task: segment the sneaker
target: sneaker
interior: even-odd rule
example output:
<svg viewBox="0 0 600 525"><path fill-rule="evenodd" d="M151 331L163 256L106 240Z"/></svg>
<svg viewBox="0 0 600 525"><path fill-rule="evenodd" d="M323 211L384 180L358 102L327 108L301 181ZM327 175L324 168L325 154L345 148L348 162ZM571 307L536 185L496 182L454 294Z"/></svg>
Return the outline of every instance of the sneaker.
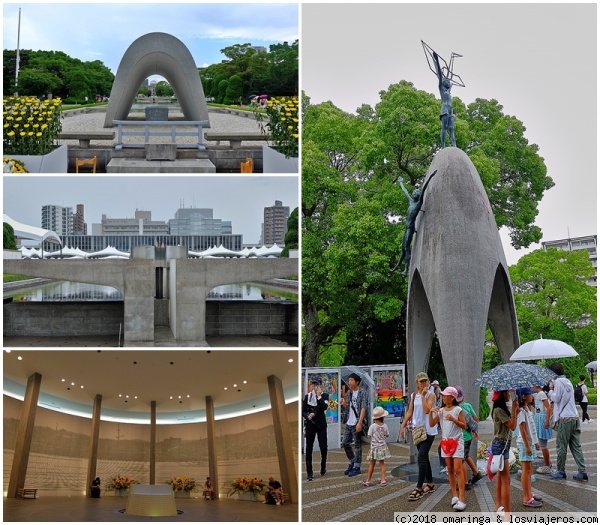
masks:
<svg viewBox="0 0 600 525"><path fill-rule="evenodd" d="M564 471L558 471L558 470L550 474L550 477L553 479L566 479L566 475Z"/></svg>
<svg viewBox="0 0 600 525"><path fill-rule="evenodd" d="M278 501L277 500L276 505L280 505L282 504Z"/></svg>
<svg viewBox="0 0 600 525"><path fill-rule="evenodd" d="M536 472L539 474L551 474L552 470L550 466L548 466L544 465L536 469Z"/></svg>
<svg viewBox="0 0 600 525"><path fill-rule="evenodd" d="M349 467L344 471L344 475L348 475L353 469L354 468L353 465L349 465Z"/></svg>
<svg viewBox="0 0 600 525"><path fill-rule="evenodd" d="M455 507L453 506L455 505L459 502L459 498L455 496L453 496L451 502L451 506Z"/></svg>
<svg viewBox="0 0 600 525"><path fill-rule="evenodd" d="M439 473L442 474L447 474L447 467L443 467L442 469L441 467Z"/></svg>
<svg viewBox="0 0 600 525"><path fill-rule="evenodd" d="M366 481L364 481L363 484L364 486L368 487L372 486L372 482L368 480Z"/></svg>
<svg viewBox="0 0 600 525"><path fill-rule="evenodd" d="M586 472L578 472L578 474L574 475L573 474L573 479L577 481L582 481L587 482L588 480L588 476Z"/></svg>
<svg viewBox="0 0 600 525"><path fill-rule="evenodd" d="M466 507L466 503L462 502L463 501L458 501L454 506L453 504L453 508L458 511L463 511Z"/></svg>
<svg viewBox="0 0 600 525"><path fill-rule="evenodd" d="M308 480L309 482L314 480L313 476L308 476L307 478L307 482Z"/></svg>
<svg viewBox="0 0 600 525"><path fill-rule="evenodd" d="M355 467L349 471L348 476L348 477L352 477L360 474L361 472L361 471L360 467Z"/></svg>
<svg viewBox="0 0 600 525"><path fill-rule="evenodd" d="M529 501L525 502L522 503L523 506L533 508L538 508L542 507L542 502L535 500L536 499L532 497Z"/></svg>
<svg viewBox="0 0 600 525"><path fill-rule="evenodd" d="M473 485L483 478L484 475L480 472L477 472L471 479L471 484Z"/></svg>
<svg viewBox="0 0 600 525"><path fill-rule="evenodd" d="M505 507L501 506L496 510L496 513L500 514L504 513L504 508Z"/></svg>

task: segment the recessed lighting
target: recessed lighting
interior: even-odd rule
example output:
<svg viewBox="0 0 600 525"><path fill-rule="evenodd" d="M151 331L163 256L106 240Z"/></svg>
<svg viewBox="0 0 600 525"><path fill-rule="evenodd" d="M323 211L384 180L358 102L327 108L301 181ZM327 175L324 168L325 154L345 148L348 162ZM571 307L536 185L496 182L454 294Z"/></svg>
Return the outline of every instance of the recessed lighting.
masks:
<svg viewBox="0 0 600 525"><path fill-rule="evenodd" d="M124 396L128 399L129 397L129 395Z"/></svg>
<svg viewBox="0 0 600 525"><path fill-rule="evenodd" d="M18 356L17 358L18 360L22 360L23 359L22 356Z"/></svg>
<svg viewBox="0 0 600 525"><path fill-rule="evenodd" d="M179 394L178 399L181 399L182 396L180 395Z"/></svg>
<svg viewBox="0 0 600 525"><path fill-rule="evenodd" d="M171 397L168 399L172 400L173 398L173 396L169 396Z"/></svg>
<svg viewBox="0 0 600 525"><path fill-rule="evenodd" d="M63 379L60 380L63 382L67 381L63 378Z"/></svg>
<svg viewBox="0 0 600 525"><path fill-rule="evenodd" d="M244 379L243 384L247 384L247 381L245 380Z"/></svg>
<svg viewBox="0 0 600 525"><path fill-rule="evenodd" d="M190 398L190 395L187 395L187 398Z"/></svg>
<svg viewBox="0 0 600 525"><path fill-rule="evenodd" d="M135 396L134 395L134 399L137 399L139 397Z"/></svg>
<svg viewBox="0 0 600 525"><path fill-rule="evenodd" d="M6 353L11 353L11 350L6 350Z"/></svg>
<svg viewBox="0 0 600 525"><path fill-rule="evenodd" d="M73 382L71 382L71 386L74 386L76 384Z"/></svg>
<svg viewBox="0 0 600 525"><path fill-rule="evenodd" d="M228 391L228 387L224 387L225 392L227 389Z"/></svg>
<svg viewBox="0 0 600 525"><path fill-rule="evenodd" d="M236 388L237 386L237 384L233 384L233 387Z"/></svg>
<svg viewBox="0 0 600 525"><path fill-rule="evenodd" d="M291 358L287 360L289 361L287 362L291 363L295 360L292 358Z"/></svg>
<svg viewBox="0 0 600 525"><path fill-rule="evenodd" d="M123 396L120 394L117 396L120 398Z"/></svg>
<svg viewBox="0 0 600 525"><path fill-rule="evenodd" d="M84 386L82 385L79 387L82 389L84 389Z"/></svg>

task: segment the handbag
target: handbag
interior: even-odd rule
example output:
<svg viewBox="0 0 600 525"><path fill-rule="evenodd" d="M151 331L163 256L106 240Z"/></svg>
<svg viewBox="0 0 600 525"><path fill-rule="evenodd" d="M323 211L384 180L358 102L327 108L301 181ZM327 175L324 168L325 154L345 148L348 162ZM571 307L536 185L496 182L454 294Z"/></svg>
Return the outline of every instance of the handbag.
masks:
<svg viewBox="0 0 600 525"><path fill-rule="evenodd" d="M492 458L490 465L490 471L493 475L503 470L504 466L504 456L505 455L502 454L498 455L493 455Z"/></svg>
<svg viewBox="0 0 600 525"><path fill-rule="evenodd" d="M447 438L449 439L442 439L440 443L441 448L443 452L447 456L451 457L455 452L458 447L458 441L455 439Z"/></svg>
<svg viewBox="0 0 600 525"><path fill-rule="evenodd" d="M413 444L417 445L427 439L427 435L425 425L420 425L412 429L413 440Z"/></svg>

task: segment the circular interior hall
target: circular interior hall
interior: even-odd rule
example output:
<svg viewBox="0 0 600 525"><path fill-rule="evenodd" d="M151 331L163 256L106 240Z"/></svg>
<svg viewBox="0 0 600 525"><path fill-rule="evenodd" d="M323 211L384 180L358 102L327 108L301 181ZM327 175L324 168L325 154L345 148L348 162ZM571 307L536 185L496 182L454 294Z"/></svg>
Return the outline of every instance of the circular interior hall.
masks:
<svg viewBox="0 0 600 525"><path fill-rule="evenodd" d="M298 521L298 350L24 350L3 352L4 521ZM164 516L151 495L143 503L150 509L136 515L132 488L121 497L113 488L115 478L134 478L136 489L164 490L174 478L193 478L197 491L174 492L177 515ZM283 505L262 505L262 493L251 501L245 501L247 494L232 493L233 479L253 477L268 483L270 476L281 482L285 498ZM101 498L91 498L90 485L98 476L100 480ZM210 476L214 489L213 499L203 497L204 482ZM23 499L19 489L29 489Z"/></svg>

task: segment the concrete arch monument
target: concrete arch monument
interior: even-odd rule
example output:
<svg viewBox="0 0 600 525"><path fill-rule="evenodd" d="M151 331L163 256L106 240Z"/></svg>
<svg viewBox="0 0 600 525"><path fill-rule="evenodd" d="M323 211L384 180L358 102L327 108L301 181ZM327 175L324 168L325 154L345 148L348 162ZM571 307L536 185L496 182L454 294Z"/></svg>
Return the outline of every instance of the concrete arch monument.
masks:
<svg viewBox="0 0 600 525"><path fill-rule="evenodd" d="M409 274L410 278L407 303L407 337L408 379L413 380L417 373L426 370L433 336L437 332L449 384L462 386L466 400L475 407L479 407L479 388L472 384L481 372L486 326L492 331L503 362L508 362L510 356L519 345L519 337L516 314L508 268L494 216L480 177L470 159L462 150L453 147L439 150L428 172L438 171L431 180L417 222Z"/></svg>
<svg viewBox="0 0 600 525"><path fill-rule="evenodd" d="M133 103L142 81L150 75L156 74L164 76L172 86L186 120L191 121L208 121L208 111L196 64L188 48L178 39L166 33L157 32L144 35L133 42L124 54L117 71L111 92L105 119L104 127L111 127L114 120L125 120Z"/></svg>

